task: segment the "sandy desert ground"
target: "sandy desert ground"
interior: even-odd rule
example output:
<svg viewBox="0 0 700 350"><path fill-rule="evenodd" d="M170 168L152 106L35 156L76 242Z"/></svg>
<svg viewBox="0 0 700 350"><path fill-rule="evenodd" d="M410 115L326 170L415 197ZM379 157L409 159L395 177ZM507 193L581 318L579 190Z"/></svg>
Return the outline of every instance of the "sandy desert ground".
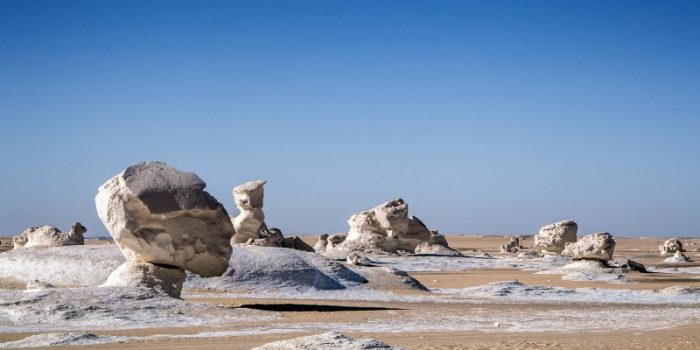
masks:
<svg viewBox="0 0 700 350"><path fill-rule="evenodd" d="M288 290L283 288L256 292L221 291L189 288L184 290L182 298L197 305L214 305L219 311L246 312L229 321L223 319L210 323L205 320L219 317L217 312L202 315L205 321L166 322L146 325L101 324L98 318L87 323L61 322L66 316L52 318L61 308L45 308L46 324L36 321L32 328L0 323L0 349L26 337L49 332L89 332L100 338L80 346L80 341L66 341L65 349L186 349L199 348L222 349L249 349L272 341L337 330L354 337L378 339L390 345L409 349L700 349L700 264L691 263L678 266L664 263L657 250L662 238L618 238L614 259L623 262L630 258L645 264L653 272L644 274L637 272L582 275L540 273L555 270L564 263L550 258L527 259L496 252L508 239L502 236L448 236L449 245L466 254L466 258L416 256L412 257L383 257L375 260L378 265L404 270L431 290L419 290L402 283L369 279L371 283L341 291ZM0 278L0 288L15 298L25 286L23 282ZM700 239L683 239L689 256L700 261ZM317 237L303 237L312 245ZM175 312L164 319L179 319ZM523 242L526 247L533 243L530 237ZM0 316L3 298L0 294ZM88 244L105 243L91 240Z"/></svg>

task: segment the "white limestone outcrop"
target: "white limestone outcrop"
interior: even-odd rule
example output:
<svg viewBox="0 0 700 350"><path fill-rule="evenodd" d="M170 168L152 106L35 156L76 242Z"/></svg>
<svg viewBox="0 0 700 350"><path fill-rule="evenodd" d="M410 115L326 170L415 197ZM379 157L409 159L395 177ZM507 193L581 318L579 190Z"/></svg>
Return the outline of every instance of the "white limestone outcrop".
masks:
<svg viewBox="0 0 700 350"><path fill-rule="evenodd" d="M370 260L359 252L353 252L346 258L346 262L351 265L362 266L374 266Z"/></svg>
<svg viewBox="0 0 700 350"><path fill-rule="evenodd" d="M674 254L677 252L682 252L686 251L684 250L682 242L677 238L672 238L667 240L664 243L658 247L661 255Z"/></svg>
<svg viewBox="0 0 700 350"><path fill-rule="evenodd" d="M294 249L306 251L314 251L314 249L297 237L284 237L281 230L277 228L269 228L265 223L265 217L263 209L264 193L264 185L268 182L264 180L254 180L235 187L232 191L236 207L240 210L239 215L231 218L234 227L235 233L231 240L231 246L248 246L277 247Z"/></svg>
<svg viewBox="0 0 700 350"><path fill-rule="evenodd" d="M232 191L235 204L240 212L236 217L232 218L235 234L231 242L233 244L240 244L248 242L249 239L260 239L260 232L264 225L265 216L263 211L264 185L268 182L264 180L248 181L244 184L236 186Z"/></svg>
<svg viewBox="0 0 700 350"><path fill-rule="evenodd" d="M673 256L669 257L665 259L664 260L665 263L678 264L680 264L692 262L692 259L684 254L682 251L676 251Z"/></svg>
<svg viewBox="0 0 700 350"><path fill-rule="evenodd" d="M21 249L39 247L43 248L65 246L80 245L84 245L84 233L87 232L86 228L78 222L72 225L70 232L64 234L57 227L46 225L32 227L13 237L13 241L14 249Z"/></svg>
<svg viewBox="0 0 700 350"><path fill-rule="evenodd" d="M360 251L374 253L415 253L427 252L436 254L445 253L452 255L458 252L448 248L445 238L434 231L429 230L417 217L409 215L408 205L400 198L382 204L371 209L353 215L348 221L350 228L346 238L340 243L331 247L331 237L326 238L328 244L323 254L337 258L345 258L354 251Z"/></svg>
<svg viewBox="0 0 700 350"><path fill-rule="evenodd" d="M205 191L206 183L193 173L183 172L160 162L145 162L127 168L100 187L95 199L98 215L130 264L118 268L108 280L107 286L121 286L146 285L154 281L172 282L168 279L173 276L182 276L178 287L163 286L162 290L174 292L170 296L178 296L184 277L184 269L206 277L219 276L226 271L231 251L230 240L234 233L233 226L223 205ZM166 279L161 268L179 268L181 273L168 272ZM149 267L134 267L141 263L153 264Z"/></svg>
<svg viewBox="0 0 700 350"><path fill-rule="evenodd" d="M521 248L520 241L519 237L511 237L510 241L504 245L503 244L500 248L500 252L505 253L518 253Z"/></svg>
<svg viewBox="0 0 700 350"><path fill-rule="evenodd" d="M573 220L568 219L541 227L538 233L534 238L534 247L539 248L544 251L560 254L563 251L567 243L572 242L576 242L578 226Z"/></svg>
<svg viewBox="0 0 700 350"><path fill-rule="evenodd" d="M612 260L612 258L615 246L615 239L610 233L604 232L600 232L585 236L576 242L574 243L568 243L562 253L562 255L571 256L574 260L589 259L599 260L605 262Z"/></svg>

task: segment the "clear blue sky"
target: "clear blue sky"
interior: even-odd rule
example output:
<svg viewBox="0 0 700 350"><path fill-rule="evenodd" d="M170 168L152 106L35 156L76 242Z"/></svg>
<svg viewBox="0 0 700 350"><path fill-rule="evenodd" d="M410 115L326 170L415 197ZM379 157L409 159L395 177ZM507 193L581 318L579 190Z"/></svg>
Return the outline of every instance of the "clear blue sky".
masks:
<svg viewBox="0 0 700 350"><path fill-rule="evenodd" d="M182 170L194 171L207 182L209 191L235 215L230 188L251 179L265 178L267 223L290 234L345 231L350 214L400 196L426 224L445 233L532 233L544 224L568 217L578 220L581 234L605 230L617 235L700 235L700 1L302 1L0 1L0 234L14 234L31 225L50 224L66 229L75 219L83 222L94 236L106 233L94 210L96 187L129 165L146 160L162 160Z"/></svg>

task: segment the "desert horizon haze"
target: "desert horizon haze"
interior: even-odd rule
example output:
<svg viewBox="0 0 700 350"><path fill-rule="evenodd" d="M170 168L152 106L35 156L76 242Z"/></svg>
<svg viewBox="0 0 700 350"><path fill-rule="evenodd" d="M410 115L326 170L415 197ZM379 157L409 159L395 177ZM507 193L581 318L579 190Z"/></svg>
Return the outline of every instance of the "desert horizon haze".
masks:
<svg viewBox="0 0 700 350"><path fill-rule="evenodd" d="M140 161L162 161L184 171L196 172L208 185L207 190L236 215L230 189L249 180L267 179L265 209L268 224L292 235L347 231L349 215L401 196L422 221L443 233L536 233L541 225L572 217L580 224L580 235L604 230L619 236L700 236L700 45L700 3L691 1L570 1L552 2L492 1L268 1L264 2L76 1L1 1L0 8L0 236L17 234L28 227L45 223L67 229L73 221L82 221L90 236L108 234L95 212L94 196L104 180Z"/></svg>

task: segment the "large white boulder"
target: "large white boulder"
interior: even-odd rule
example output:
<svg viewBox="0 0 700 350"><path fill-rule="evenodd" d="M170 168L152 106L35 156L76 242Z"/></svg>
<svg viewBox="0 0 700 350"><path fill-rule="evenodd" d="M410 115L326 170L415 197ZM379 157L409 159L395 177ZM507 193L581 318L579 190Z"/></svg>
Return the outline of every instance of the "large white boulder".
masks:
<svg viewBox="0 0 700 350"><path fill-rule="evenodd" d="M88 231L78 221L72 225L70 232L64 234L57 227L46 225L32 227L13 237L13 241L14 249L19 249L37 247L53 247L79 245L84 245L84 233Z"/></svg>
<svg viewBox="0 0 700 350"><path fill-rule="evenodd" d="M100 187L95 199L98 215L128 260L135 262L145 262L178 267L203 276L217 276L226 271L231 250L230 240L234 233L233 226L225 209L216 199L204 190L206 183L193 173L183 172L160 162L145 162L127 168Z"/></svg>
<svg viewBox="0 0 700 350"><path fill-rule="evenodd" d="M677 238L672 238L667 240L664 243L658 247L661 255L671 254L675 254L677 252L684 252L683 245L681 241Z"/></svg>
<svg viewBox="0 0 700 350"><path fill-rule="evenodd" d="M612 258L615 246L615 239L610 233L604 232L600 232L585 236L576 242L574 243L568 243L562 253L562 255L571 256L574 260L587 259L594 259L606 262L613 259Z"/></svg>
<svg viewBox="0 0 700 350"><path fill-rule="evenodd" d="M326 238L328 244L324 253L335 258L344 258L354 251L362 251L376 253L416 253L417 246L421 252L429 251L440 253L444 249L432 249L429 245L437 245L447 247L447 243L443 236L438 234L434 231L429 230L417 217L409 215L408 205L400 198L382 204L371 209L353 215L348 221L350 228L346 237L340 244L332 245L330 237ZM451 255L456 251L450 250Z"/></svg>
<svg viewBox="0 0 700 350"><path fill-rule="evenodd" d="M232 219L235 231L235 235L232 240L233 244L245 243L250 239L259 239L261 230L264 224L265 216L263 210L264 190L265 180L248 181L244 184L234 187L233 191L234 203L241 213Z"/></svg>
<svg viewBox="0 0 700 350"><path fill-rule="evenodd" d="M576 242L578 226L573 220L568 219L541 227L538 233L534 238L534 246L544 251L555 253L561 253L564 249L567 243L572 242Z"/></svg>

